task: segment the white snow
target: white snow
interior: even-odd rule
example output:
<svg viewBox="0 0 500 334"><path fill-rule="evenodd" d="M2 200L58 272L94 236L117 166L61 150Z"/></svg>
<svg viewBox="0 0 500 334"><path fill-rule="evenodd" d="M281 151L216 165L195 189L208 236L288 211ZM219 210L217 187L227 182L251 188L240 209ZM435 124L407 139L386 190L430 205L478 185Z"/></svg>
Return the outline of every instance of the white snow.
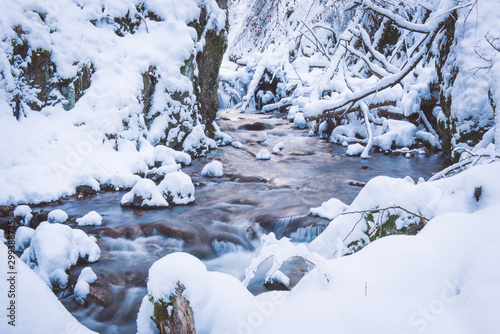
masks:
<svg viewBox="0 0 500 334"><path fill-rule="evenodd" d="M256 159L259 160L270 160L271 158L270 152L266 149L261 149L257 155L256 154Z"/></svg>
<svg viewBox="0 0 500 334"><path fill-rule="evenodd" d="M79 323L65 308L43 280L24 263L15 256L16 268L16 295L14 300L16 304L15 328L7 323L12 320L4 315L4 319L0 323L0 332L5 333L30 333L34 330L47 333L95 333ZM8 263L7 258L8 251L6 245L0 244L0 271L4 273L8 273L7 266ZM0 290L6 293L1 300L6 309L9 302L7 294L10 288L6 277L0 281Z"/></svg>
<svg viewBox="0 0 500 334"><path fill-rule="evenodd" d="M75 297L78 302L83 305L84 304L89 293L89 284L94 283L97 279L97 275L93 271L91 267L85 267L81 272L77 280L77 282L74 288Z"/></svg>
<svg viewBox="0 0 500 334"><path fill-rule="evenodd" d="M156 185L152 180L148 179L140 179L130 191L123 195L121 202L122 205L131 205L136 201L140 201L140 206L151 207L166 207L169 205L163 196L162 192L158 189Z"/></svg>
<svg viewBox="0 0 500 334"><path fill-rule="evenodd" d="M339 200L335 198L332 198L327 201L321 204L321 206L317 208L311 208L310 211L311 214L316 215L323 218L332 220L336 218L348 208L348 205Z"/></svg>
<svg viewBox="0 0 500 334"><path fill-rule="evenodd" d="M190 177L186 174L180 171L167 174L162 182L158 185L158 189L164 197L168 199L170 203L177 204L187 204L195 201L195 197L194 196L195 192L195 188Z"/></svg>
<svg viewBox="0 0 500 334"><path fill-rule="evenodd" d="M272 152L273 154L277 154L281 152L285 147L283 142L280 142L278 143L273 147Z"/></svg>
<svg viewBox="0 0 500 334"><path fill-rule="evenodd" d="M16 230L15 239L15 250L18 251L23 251L29 246L34 233L34 229L25 226L21 226Z"/></svg>
<svg viewBox="0 0 500 334"><path fill-rule="evenodd" d="M102 216L95 211L91 211L84 216L76 219L78 226L85 226L89 225L100 226L102 223Z"/></svg>
<svg viewBox="0 0 500 334"><path fill-rule="evenodd" d="M307 125L307 123L304 117L303 113L299 112L295 114L294 119L294 125L298 127L300 129L304 129Z"/></svg>
<svg viewBox="0 0 500 334"><path fill-rule="evenodd" d="M94 237L90 237L84 232L78 229L71 229L69 226L61 224L51 224L47 222L42 222L35 230L31 240L30 247L25 250L21 258L25 262L43 279L49 287L57 285L63 288L67 285L68 276L65 271L77 263L78 259L85 259L89 262L94 262L99 259L101 252Z"/></svg>
<svg viewBox="0 0 500 334"><path fill-rule="evenodd" d="M233 142L231 144L234 148L241 149L243 145L242 144L241 142L237 141Z"/></svg>
<svg viewBox="0 0 500 334"><path fill-rule="evenodd" d="M14 217L21 217L21 222L26 226L28 226L33 216L31 212L32 212L31 208L27 205L20 205L15 208L14 213Z"/></svg>
<svg viewBox="0 0 500 334"><path fill-rule="evenodd" d="M214 160L203 167L201 174L202 176L213 177L221 177L224 175L223 170L223 166L221 162L220 161L216 161Z"/></svg>
<svg viewBox="0 0 500 334"><path fill-rule="evenodd" d="M60 209L57 209L50 212L49 212L47 220L51 223L61 223L61 224L67 221L68 220L68 216L67 213Z"/></svg>
<svg viewBox="0 0 500 334"><path fill-rule="evenodd" d="M358 143L354 144L348 145L346 152L346 155L350 156L354 156L361 155L363 152L365 148L364 146Z"/></svg>

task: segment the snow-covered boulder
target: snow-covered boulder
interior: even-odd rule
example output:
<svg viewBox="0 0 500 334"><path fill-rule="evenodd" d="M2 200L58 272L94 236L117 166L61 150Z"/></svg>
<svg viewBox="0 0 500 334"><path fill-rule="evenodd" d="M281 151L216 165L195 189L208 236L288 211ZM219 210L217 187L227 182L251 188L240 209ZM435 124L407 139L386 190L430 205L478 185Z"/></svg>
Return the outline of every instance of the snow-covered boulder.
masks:
<svg viewBox="0 0 500 334"><path fill-rule="evenodd" d="M158 185L158 189L163 196L169 203L176 204L187 204L193 202L195 199L194 195L195 193L195 188L190 177L182 171L167 174L162 182Z"/></svg>
<svg viewBox="0 0 500 334"><path fill-rule="evenodd" d="M14 217L19 217L21 222L22 223L26 226L29 226L29 224L33 216L31 208L27 205L20 205L15 208L14 213Z"/></svg>
<svg viewBox="0 0 500 334"><path fill-rule="evenodd" d="M358 143L353 144L347 146L346 155L351 156L357 156L362 154L365 148L364 146Z"/></svg>
<svg viewBox="0 0 500 334"><path fill-rule="evenodd" d="M93 271L91 267L85 267L81 272L77 280L77 282L74 288L74 291L77 302L83 305L85 302L90 290L89 284L94 283L97 279L97 275Z"/></svg>
<svg viewBox="0 0 500 334"><path fill-rule="evenodd" d="M221 162L219 161L213 161L203 167L201 174L202 176L213 177L222 177L224 173L223 172L223 166Z"/></svg>
<svg viewBox="0 0 500 334"><path fill-rule="evenodd" d="M266 149L262 149L256 156L256 159L259 160L270 160L271 158L270 152Z"/></svg>
<svg viewBox="0 0 500 334"><path fill-rule="evenodd" d="M90 262L94 262L99 259L101 252L96 242L95 238L78 229L73 229L66 225L60 224L51 224L47 222L42 222L35 230L31 240L30 247L25 250L21 258L25 262L44 280L49 287L56 285L62 288L66 287L68 279L66 271L80 259Z"/></svg>
<svg viewBox="0 0 500 334"><path fill-rule="evenodd" d="M122 197L121 201L121 205L125 206L144 207L166 207L169 205L163 196L161 191L157 187L155 183L151 180L147 179L140 179L132 189Z"/></svg>
<svg viewBox="0 0 500 334"><path fill-rule="evenodd" d="M242 144L242 143L238 141L235 141L230 144L235 148L240 149L241 149L243 145Z"/></svg>
<svg viewBox="0 0 500 334"><path fill-rule="evenodd" d="M95 211L90 211L90 212L83 216L83 217L76 219L78 226L84 226L91 225L100 226L102 223L102 217L100 214Z"/></svg>
<svg viewBox="0 0 500 334"><path fill-rule="evenodd" d="M283 142L280 142L278 143L273 147L272 152L273 154L277 154L281 152L284 148L285 147Z"/></svg>
<svg viewBox="0 0 500 334"><path fill-rule="evenodd" d="M311 208L309 212L312 214L326 219L333 220L346 210L349 206L336 198L332 198L326 202L322 203L320 207L316 208Z"/></svg>
<svg viewBox="0 0 500 334"><path fill-rule="evenodd" d="M18 251L23 251L29 246L34 233L34 229L25 226L21 226L16 230L15 239L15 250Z"/></svg>
<svg viewBox="0 0 500 334"><path fill-rule="evenodd" d="M66 212L60 209L55 209L57 210L52 210L48 215L47 219L49 223L59 223L61 224L67 221L68 220L68 216Z"/></svg>
<svg viewBox="0 0 500 334"><path fill-rule="evenodd" d="M294 125L298 127L299 129L303 129L307 127L307 121L306 121L304 116L302 112L298 112L294 117Z"/></svg>
<svg viewBox="0 0 500 334"><path fill-rule="evenodd" d="M383 134L373 138L373 145L379 147L384 150L390 150L396 147L409 147L414 143L415 137L417 131L417 127L413 124L409 122L405 121L395 120L385 120L383 126Z"/></svg>

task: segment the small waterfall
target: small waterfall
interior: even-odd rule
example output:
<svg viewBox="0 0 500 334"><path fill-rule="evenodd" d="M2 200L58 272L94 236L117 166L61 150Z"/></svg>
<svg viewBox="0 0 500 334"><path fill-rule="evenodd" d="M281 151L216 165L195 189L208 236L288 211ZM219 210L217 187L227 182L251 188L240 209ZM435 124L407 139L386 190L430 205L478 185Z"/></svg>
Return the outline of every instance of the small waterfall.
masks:
<svg viewBox="0 0 500 334"><path fill-rule="evenodd" d="M291 241L294 242L310 242L313 240L326 229L326 226L322 225L318 225L314 226L313 225L309 226L297 229L297 231L290 234Z"/></svg>
<svg viewBox="0 0 500 334"><path fill-rule="evenodd" d="M212 242L212 246L218 255L235 252L243 251L245 249L241 246L233 243L228 241L220 241L216 239Z"/></svg>
<svg viewBox="0 0 500 334"><path fill-rule="evenodd" d="M284 234L285 229L290 225L301 219L308 216L301 216L292 216L280 219L275 221L274 224L274 231L273 231L278 239L280 239Z"/></svg>

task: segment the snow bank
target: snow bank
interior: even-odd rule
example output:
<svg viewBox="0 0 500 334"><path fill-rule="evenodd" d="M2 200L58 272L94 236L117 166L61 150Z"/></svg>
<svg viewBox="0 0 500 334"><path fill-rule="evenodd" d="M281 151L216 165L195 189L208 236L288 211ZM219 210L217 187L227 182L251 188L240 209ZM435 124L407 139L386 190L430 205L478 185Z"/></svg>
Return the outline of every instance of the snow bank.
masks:
<svg viewBox="0 0 500 334"><path fill-rule="evenodd" d="M81 272L77 280L77 282L74 288L74 291L77 302L83 305L84 304L89 293L89 285L97 280L97 276L93 271L91 267L85 267Z"/></svg>
<svg viewBox="0 0 500 334"><path fill-rule="evenodd" d="M15 328L8 324L7 318L0 322L0 332L5 333L29 333L35 330L47 333L95 333L79 323L66 309L60 302L44 281L24 263L16 257L16 295L15 299L16 303L16 317ZM8 251L6 246L0 243L0 271L5 273L8 272L7 267L7 257ZM6 279L0 280L0 290L5 292L2 301L7 306L7 292L10 288Z"/></svg>
<svg viewBox="0 0 500 334"><path fill-rule="evenodd" d="M70 267L76 264L80 258L89 262L94 262L99 259L101 252L94 237L89 236L84 232L78 229L71 229L69 226L60 224L51 224L47 222L42 222L35 230L29 246L24 252L21 259L29 265L46 283L50 287L57 285L62 288L66 287L68 279L66 272Z"/></svg>
<svg viewBox="0 0 500 334"><path fill-rule="evenodd" d="M76 219L78 226L85 226L89 225L100 226L102 223L102 216L100 215L95 211L90 211L90 212L83 216L83 217Z"/></svg>
<svg viewBox="0 0 500 334"><path fill-rule="evenodd" d="M222 177L223 175L223 166L221 162L219 161L213 161L203 167L201 174L202 176L213 177Z"/></svg>

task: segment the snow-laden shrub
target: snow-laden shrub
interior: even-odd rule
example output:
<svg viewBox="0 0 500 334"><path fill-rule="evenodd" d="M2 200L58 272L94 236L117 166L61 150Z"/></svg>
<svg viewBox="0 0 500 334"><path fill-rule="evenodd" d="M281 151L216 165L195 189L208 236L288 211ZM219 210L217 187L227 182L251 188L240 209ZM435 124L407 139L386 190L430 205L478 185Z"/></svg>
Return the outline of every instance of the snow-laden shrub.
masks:
<svg viewBox="0 0 500 334"><path fill-rule="evenodd" d="M49 287L56 285L62 288L66 287L68 279L66 271L80 259L90 262L94 262L99 259L101 252L97 244L95 238L78 229L73 229L66 225L60 224L51 224L47 222L42 222L35 230L31 240L30 247L25 250L21 258L25 262L44 280Z"/></svg>

